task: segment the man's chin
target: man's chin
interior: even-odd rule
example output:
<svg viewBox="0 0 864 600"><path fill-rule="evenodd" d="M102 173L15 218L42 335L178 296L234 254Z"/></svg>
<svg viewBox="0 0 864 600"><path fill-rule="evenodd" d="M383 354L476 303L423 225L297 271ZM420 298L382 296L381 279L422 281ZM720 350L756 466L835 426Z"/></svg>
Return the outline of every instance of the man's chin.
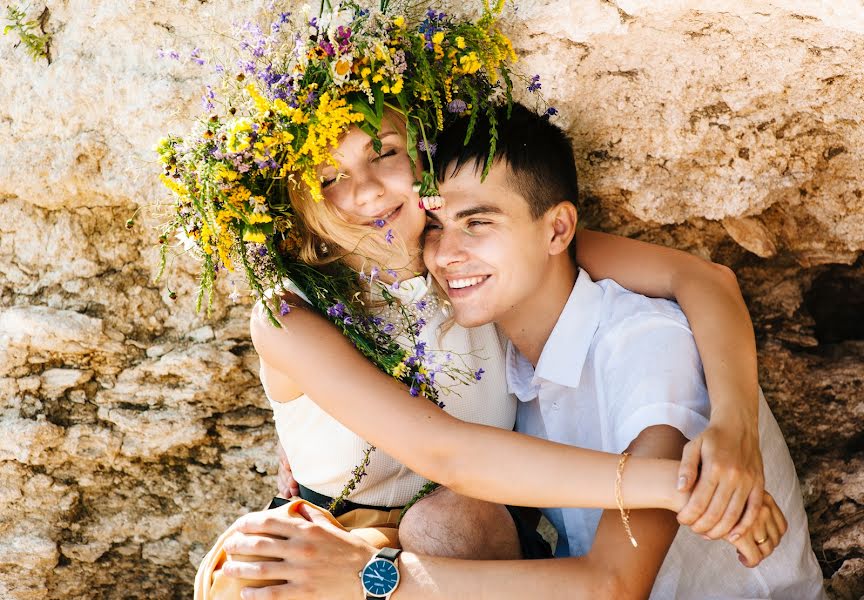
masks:
<svg viewBox="0 0 864 600"><path fill-rule="evenodd" d="M478 314L476 311L460 310L454 306L454 320L460 327L467 328L479 327L494 322L491 314Z"/></svg>

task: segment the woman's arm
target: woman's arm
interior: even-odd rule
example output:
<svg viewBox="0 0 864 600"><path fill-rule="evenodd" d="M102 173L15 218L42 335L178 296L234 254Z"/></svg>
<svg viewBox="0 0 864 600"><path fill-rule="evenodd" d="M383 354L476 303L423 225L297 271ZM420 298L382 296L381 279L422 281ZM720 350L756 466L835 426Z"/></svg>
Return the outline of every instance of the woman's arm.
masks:
<svg viewBox="0 0 864 600"><path fill-rule="evenodd" d="M272 373L280 373L293 385L299 386L324 410L354 432L420 474L465 495L489 501L521 506L615 508L615 478L619 456L554 443L501 429L459 421L423 398L410 396L404 386L372 365L326 319L300 306L281 319L283 328L274 328L256 306L251 319L252 339L271 387L280 385ZM688 497L675 489L678 461L634 457L628 462L622 488L625 504L632 508L665 508L678 512Z"/></svg>
<svg viewBox="0 0 864 600"><path fill-rule="evenodd" d="M644 295L676 300L688 318L702 361L711 403L711 418L708 428L685 448L679 476L687 478L683 489L690 489L696 480L700 458L703 465L699 480L691 499L678 517L680 522L691 526L694 531L718 538L728 534L737 521L746 502L747 511L740 525L741 531L752 522L760 508L764 483L764 477L758 432L758 385L756 350L752 324L733 272L727 268L681 251L608 234L583 230L577 232L576 245L577 262L595 280L610 278L627 288Z"/></svg>

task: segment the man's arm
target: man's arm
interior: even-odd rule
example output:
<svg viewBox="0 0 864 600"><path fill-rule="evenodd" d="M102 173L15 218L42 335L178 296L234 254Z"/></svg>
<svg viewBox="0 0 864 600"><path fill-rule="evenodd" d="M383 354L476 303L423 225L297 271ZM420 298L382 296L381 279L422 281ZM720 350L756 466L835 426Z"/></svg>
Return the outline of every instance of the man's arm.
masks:
<svg viewBox="0 0 864 600"><path fill-rule="evenodd" d="M587 556L553 560L513 561L471 561L430 557L407 553L401 555L400 584L393 600L425 600L461 598L499 600L537 597L546 599L601 598L629 599L647 598L668 549L678 529L674 513L658 509L633 511L629 519L640 547L634 549L625 533L617 509L603 512L593 547ZM230 561L224 567L225 575L253 579L286 580L286 584L246 592L245 600L288 600L301 597L362 598L357 573L376 551L354 536L339 530L317 511L303 509L316 528L296 520L268 519L265 513L254 513L238 522L239 533L226 543L225 550L230 554L282 557L282 561L258 563ZM677 430L668 426L652 426L641 432L627 450L635 456L673 459L679 455L687 439ZM286 538L281 540L255 535L264 532Z"/></svg>
<svg viewBox="0 0 864 600"><path fill-rule="evenodd" d="M709 426L686 446L679 474L685 492L695 488L691 499L679 515L679 521L714 539L725 536L735 524L746 502L748 508L735 532L740 534L752 523L759 511L764 487L764 476L758 434L758 390L755 340L749 315L733 272L727 268L682 251L599 232L580 230L576 237L577 261L596 280L610 278L627 288L643 295L676 300L686 315L701 355L712 408ZM697 483L700 461L703 466Z"/></svg>

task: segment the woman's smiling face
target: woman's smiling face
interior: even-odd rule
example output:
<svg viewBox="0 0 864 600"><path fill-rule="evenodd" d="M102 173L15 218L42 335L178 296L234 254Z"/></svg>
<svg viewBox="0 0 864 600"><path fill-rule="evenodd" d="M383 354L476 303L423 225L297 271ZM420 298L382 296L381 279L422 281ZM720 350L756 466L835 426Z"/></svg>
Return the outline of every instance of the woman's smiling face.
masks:
<svg viewBox="0 0 864 600"><path fill-rule="evenodd" d="M374 150L371 138L357 127L352 127L343 137L333 154L339 166L326 165L319 171L325 200L338 209L341 214L349 223L380 228L384 236L390 231L396 237L400 238L409 249L415 250L419 248L425 223L425 212L419 205L419 198L413 187L416 177L407 154L405 133L400 126L385 118L379 136L382 145L379 153ZM350 243L342 245L350 250Z"/></svg>

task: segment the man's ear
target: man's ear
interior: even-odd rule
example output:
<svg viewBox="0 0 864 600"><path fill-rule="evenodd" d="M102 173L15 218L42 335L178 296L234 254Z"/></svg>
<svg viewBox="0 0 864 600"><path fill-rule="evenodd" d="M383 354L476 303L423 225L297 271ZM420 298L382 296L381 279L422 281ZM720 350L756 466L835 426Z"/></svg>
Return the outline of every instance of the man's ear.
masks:
<svg viewBox="0 0 864 600"><path fill-rule="evenodd" d="M551 255L556 255L567 250L575 234L578 221L577 209L573 203L569 201L562 201L547 211L546 218L550 226L552 236L550 240L549 251Z"/></svg>

